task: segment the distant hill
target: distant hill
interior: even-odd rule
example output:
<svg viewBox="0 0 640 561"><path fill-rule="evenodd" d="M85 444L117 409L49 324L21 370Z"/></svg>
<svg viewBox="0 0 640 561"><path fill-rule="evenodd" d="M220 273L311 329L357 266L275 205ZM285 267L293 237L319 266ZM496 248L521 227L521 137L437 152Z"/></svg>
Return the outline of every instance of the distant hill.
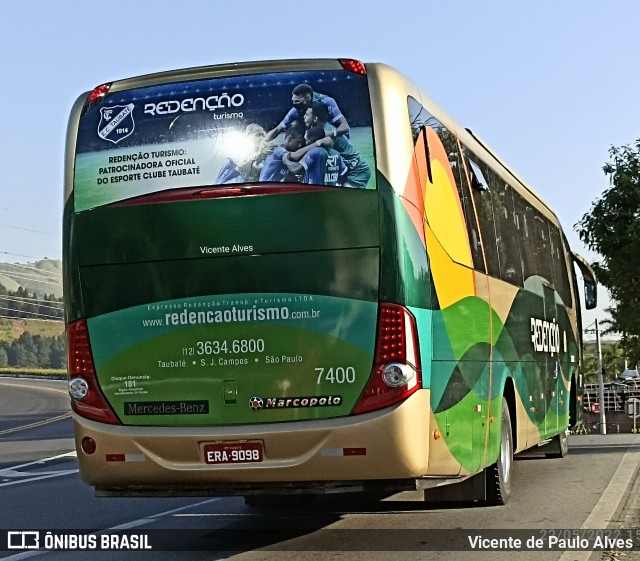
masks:
<svg viewBox="0 0 640 561"><path fill-rule="evenodd" d="M17 263L4 263L0 262L0 284L4 286L9 292L16 292L20 286L31 294L35 293L39 298L46 294L58 297L62 297L62 264L60 260L46 259L32 263L21 264Z"/></svg>
<svg viewBox="0 0 640 561"><path fill-rule="evenodd" d="M14 319L0 318L0 348L2 344L9 345L14 341L18 339L25 333L30 333L32 336L37 335L44 337L56 337L62 335L65 329L65 325L63 321L32 320L21 319L23 318Z"/></svg>

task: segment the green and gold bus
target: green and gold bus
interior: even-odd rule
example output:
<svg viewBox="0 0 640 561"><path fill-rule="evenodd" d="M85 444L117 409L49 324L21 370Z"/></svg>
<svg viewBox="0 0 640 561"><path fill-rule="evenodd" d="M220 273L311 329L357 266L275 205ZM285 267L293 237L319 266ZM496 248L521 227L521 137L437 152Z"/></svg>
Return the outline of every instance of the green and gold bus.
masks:
<svg viewBox="0 0 640 561"><path fill-rule="evenodd" d="M591 308L596 280L588 266L570 251L558 220L548 206L470 131L460 127L411 82L387 65L345 60L290 60L219 65L148 75L105 84L80 96L72 110L67 135L64 223L64 275L70 392L81 476L101 496L240 495L248 498L347 491L395 491L436 488L446 499L464 487L466 497L502 505L509 497L513 455L531 449L554 457L567 454L567 429L580 422L582 386L580 307L573 261L580 263Z"/></svg>

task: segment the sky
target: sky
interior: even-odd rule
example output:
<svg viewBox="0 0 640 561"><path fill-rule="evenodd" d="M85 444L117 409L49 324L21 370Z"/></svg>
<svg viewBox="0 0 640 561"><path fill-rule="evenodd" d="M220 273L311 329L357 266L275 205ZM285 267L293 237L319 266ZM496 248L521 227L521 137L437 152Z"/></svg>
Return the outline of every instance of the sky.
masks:
<svg viewBox="0 0 640 561"><path fill-rule="evenodd" d="M638 69L640 3L636 0L539 0L524 3L511 0L395 0L387 4L358 0L335 3L299 3L280 0L239 0L232 2L185 0L178 2L138 0L119 6L72 1L24 0L3 5L3 30L0 35L2 131L0 135L0 261L24 263L44 258L61 259L61 220L63 200L63 168L67 120L74 100L82 93L108 81L165 70L238 61L290 58L347 58L390 64L409 77L464 127L471 128L547 202L560 218L572 248L592 261L598 257L585 249L573 228L609 184L601 169L608 159L610 147L628 144L640 137L640 73ZM597 316L587 312L583 322L586 327Z"/></svg>

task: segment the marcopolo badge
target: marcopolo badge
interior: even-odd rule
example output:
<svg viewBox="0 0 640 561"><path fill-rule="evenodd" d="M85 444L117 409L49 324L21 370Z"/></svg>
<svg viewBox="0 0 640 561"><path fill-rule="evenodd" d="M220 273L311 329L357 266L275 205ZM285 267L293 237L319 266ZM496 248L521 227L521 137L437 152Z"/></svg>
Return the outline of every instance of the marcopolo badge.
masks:
<svg viewBox="0 0 640 561"><path fill-rule="evenodd" d="M262 409L264 403L262 398L258 397L252 397L249 404L251 409L255 411L258 411Z"/></svg>

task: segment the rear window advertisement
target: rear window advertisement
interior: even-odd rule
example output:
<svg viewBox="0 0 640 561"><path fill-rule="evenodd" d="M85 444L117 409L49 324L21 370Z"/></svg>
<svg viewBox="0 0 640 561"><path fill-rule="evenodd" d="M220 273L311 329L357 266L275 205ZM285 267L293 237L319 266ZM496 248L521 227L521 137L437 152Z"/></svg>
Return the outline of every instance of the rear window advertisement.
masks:
<svg viewBox="0 0 640 561"><path fill-rule="evenodd" d="M75 208L79 211L162 190L203 186L222 186L260 182L288 182L356 188L375 189L374 156L371 114L366 77L343 71L317 71L232 77L163 85L113 93L86 108L79 125L74 178Z"/></svg>

